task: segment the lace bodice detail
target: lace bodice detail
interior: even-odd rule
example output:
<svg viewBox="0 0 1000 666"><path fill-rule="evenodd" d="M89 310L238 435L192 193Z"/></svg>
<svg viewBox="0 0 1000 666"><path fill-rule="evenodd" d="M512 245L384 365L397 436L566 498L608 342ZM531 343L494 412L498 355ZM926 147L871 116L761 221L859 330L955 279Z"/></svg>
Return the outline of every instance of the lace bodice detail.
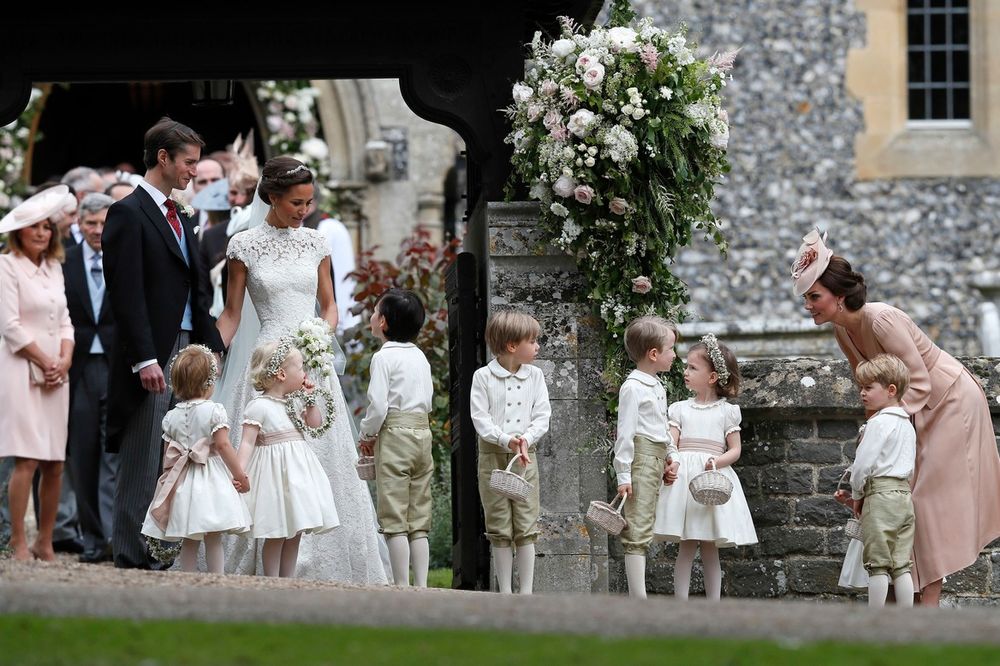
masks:
<svg viewBox="0 0 1000 666"><path fill-rule="evenodd" d="M227 256L244 264L247 269L247 288L261 324L261 340L275 339L289 332L305 319L315 316L319 263L330 253L324 236L315 230L303 227L279 229L265 223L252 229L233 235L227 250Z"/></svg>

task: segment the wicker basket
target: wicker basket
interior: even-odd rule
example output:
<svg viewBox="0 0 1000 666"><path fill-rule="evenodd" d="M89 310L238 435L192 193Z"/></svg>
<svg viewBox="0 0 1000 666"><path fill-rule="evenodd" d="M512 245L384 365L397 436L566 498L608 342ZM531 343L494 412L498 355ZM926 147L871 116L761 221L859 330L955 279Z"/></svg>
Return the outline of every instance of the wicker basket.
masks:
<svg viewBox="0 0 1000 666"><path fill-rule="evenodd" d="M725 504L730 499L733 489L733 483L728 477L716 469L715 459L711 458L712 470L703 472L694 477L689 484L689 490L696 501L701 504L712 506Z"/></svg>
<svg viewBox="0 0 1000 666"><path fill-rule="evenodd" d="M859 541L863 541L863 533L860 519L853 516L847 520L844 529L845 533L850 539L854 539ZM850 468L847 468L838 482L837 489L840 490L842 485L850 473Z"/></svg>
<svg viewBox="0 0 1000 666"><path fill-rule="evenodd" d="M625 501L625 495L620 495L610 503L595 500L590 503L586 516L587 520L612 535L619 535L626 525L628 523L621 514ZM615 501L620 499L617 509L614 505Z"/></svg>
<svg viewBox="0 0 1000 666"><path fill-rule="evenodd" d="M360 456L356 465L357 474L361 480L369 481L376 479L375 461L373 456Z"/></svg>
<svg viewBox="0 0 1000 666"><path fill-rule="evenodd" d="M525 478L511 471L512 466L519 460L519 456L513 456L505 470L495 469L491 472L490 483L490 490L512 501L527 502L533 487Z"/></svg>

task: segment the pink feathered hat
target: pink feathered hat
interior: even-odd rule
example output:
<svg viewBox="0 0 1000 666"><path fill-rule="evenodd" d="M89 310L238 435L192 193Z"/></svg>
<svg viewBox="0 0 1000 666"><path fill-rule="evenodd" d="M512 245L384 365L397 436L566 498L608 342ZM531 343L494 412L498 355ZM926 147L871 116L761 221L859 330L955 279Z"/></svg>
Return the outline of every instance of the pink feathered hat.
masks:
<svg viewBox="0 0 1000 666"><path fill-rule="evenodd" d="M833 255L833 251L828 248L825 243L827 236L826 232L820 235L819 229L814 229L805 236L790 270L796 296L801 296L815 283L827 268Z"/></svg>

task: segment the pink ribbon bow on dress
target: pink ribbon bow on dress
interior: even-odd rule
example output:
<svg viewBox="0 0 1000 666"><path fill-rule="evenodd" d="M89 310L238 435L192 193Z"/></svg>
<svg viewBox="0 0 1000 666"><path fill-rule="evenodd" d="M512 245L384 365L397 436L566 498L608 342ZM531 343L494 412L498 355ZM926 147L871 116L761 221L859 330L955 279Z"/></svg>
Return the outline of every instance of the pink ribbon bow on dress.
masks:
<svg viewBox="0 0 1000 666"><path fill-rule="evenodd" d="M207 437L199 440L190 448L186 448L179 442L172 440L168 440L168 446L164 452L163 473L158 480L158 488L150 510L150 515L159 527L165 531L168 522L173 498L177 487L183 479L187 470L188 463L205 464L211 453L211 438Z"/></svg>

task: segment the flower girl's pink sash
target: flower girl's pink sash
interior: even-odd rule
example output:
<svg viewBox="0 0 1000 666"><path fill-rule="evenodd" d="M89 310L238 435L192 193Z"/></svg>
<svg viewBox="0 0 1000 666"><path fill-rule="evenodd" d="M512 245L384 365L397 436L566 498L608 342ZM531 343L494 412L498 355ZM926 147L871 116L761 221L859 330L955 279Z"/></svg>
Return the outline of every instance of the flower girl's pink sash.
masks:
<svg viewBox="0 0 1000 666"><path fill-rule="evenodd" d="M708 439L689 437L681 437L678 446L678 451L696 451L716 455L721 455L725 453L726 449L726 444Z"/></svg>
<svg viewBox="0 0 1000 666"><path fill-rule="evenodd" d="M258 446L266 446L291 441L303 441L303 434L294 428L287 430L276 431L269 433L259 433L255 445Z"/></svg>
<svg viewBox="0 0 1000 666"><path fill-rule="evenodd" d="M158 488L150 509L150 515L159 527L165 530L169 519L172 500L177 487L183 479L186 473L188 463L205 464L212 453L211 449L212 437L206 437L199 440L191 447L187 448L177 441L167 440L168 444L164 452L163 473L158 480Z"/></svg>

